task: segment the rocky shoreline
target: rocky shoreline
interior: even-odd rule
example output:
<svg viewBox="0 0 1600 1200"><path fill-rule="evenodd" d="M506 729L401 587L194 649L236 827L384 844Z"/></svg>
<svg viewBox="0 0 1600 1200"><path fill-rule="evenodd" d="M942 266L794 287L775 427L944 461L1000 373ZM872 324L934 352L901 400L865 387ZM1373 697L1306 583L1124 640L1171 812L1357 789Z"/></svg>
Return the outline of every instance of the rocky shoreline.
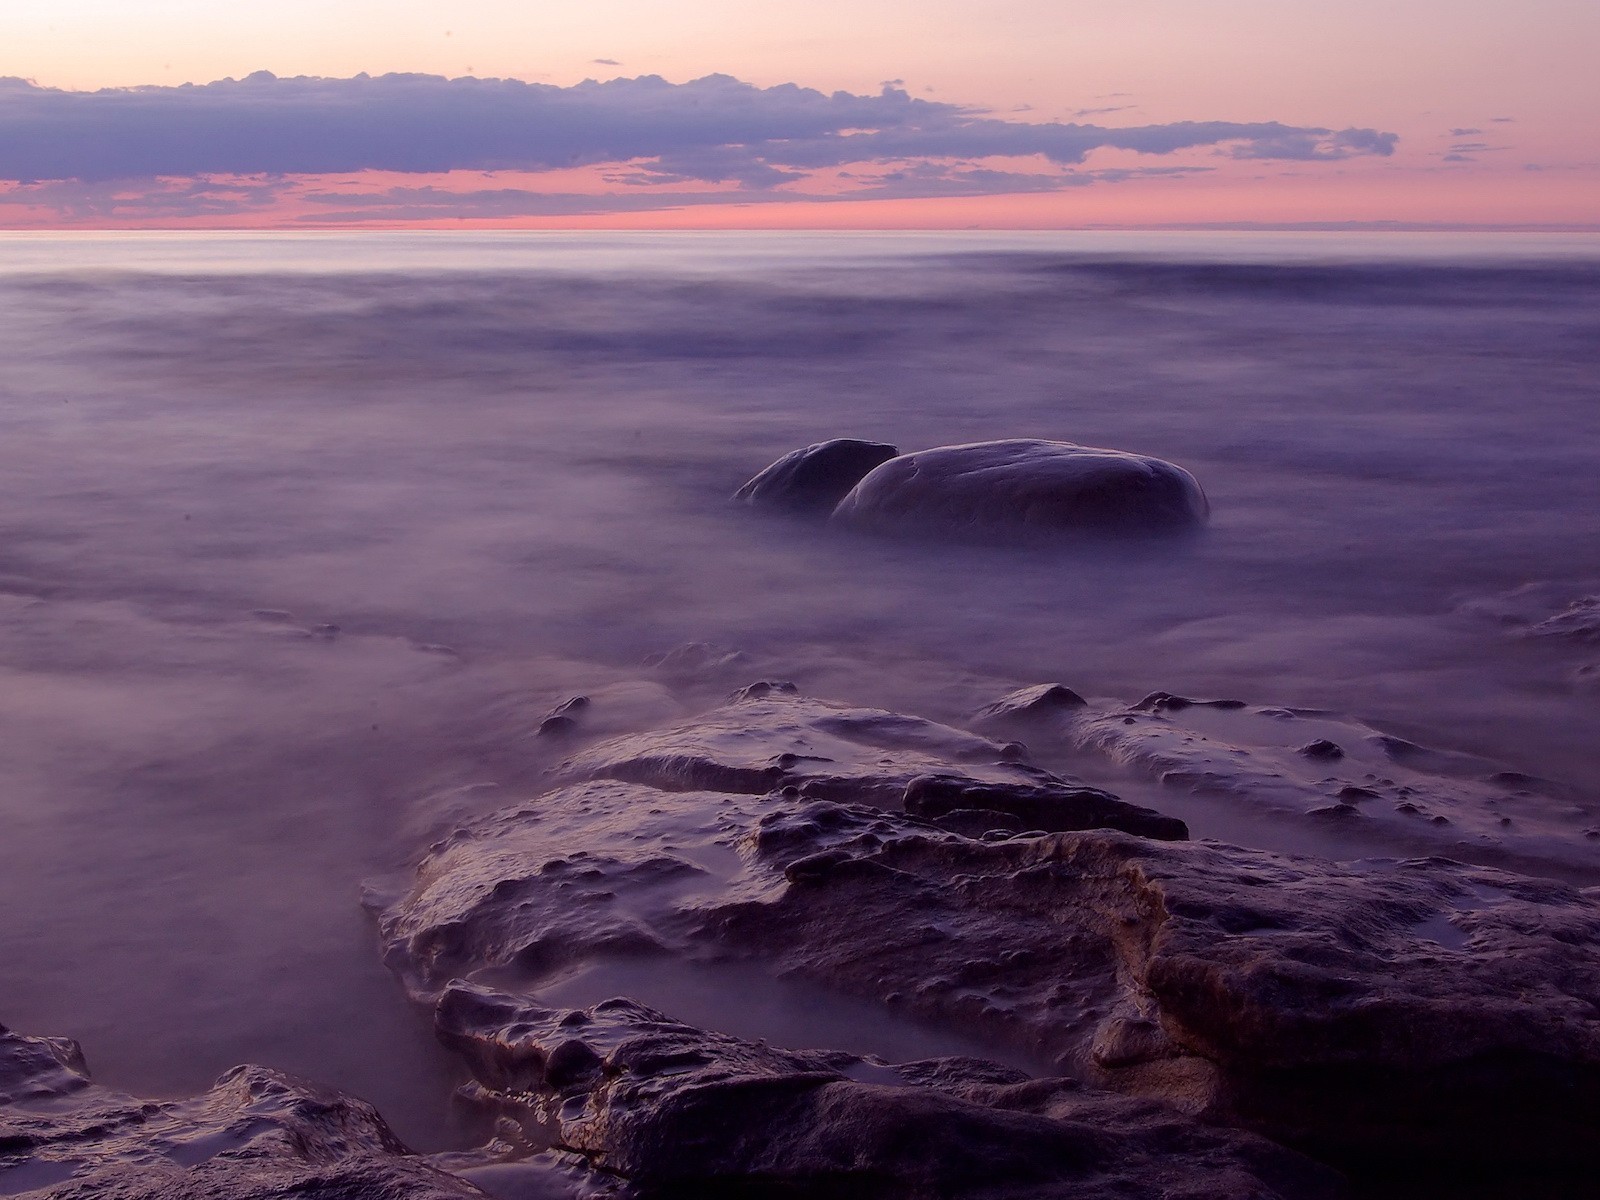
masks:
<svg viewBox="0 0 1600 1200"><path fill-rule="evenodd" d="M238 1067L193 1099L146 1101L97 1085L73 1042L0 1030L0 1195L133 1200L670 1197L1331 1200L1347 1196L1586 1196L1590 1137L1600 1118L1600 889L1589 810L1557 785L1464 753L1438 751L1330 712L1154 692L1133 705L1042 682L990 700L958 724L810 696L732 653L696 644L653 658L654 679L567 697L525 731L551 769L514 804L446 804L402 871L365 887L385 961L466 1075L456 1097L476 1149L414 1155L367 1103L257 1066ZM901 454L891 445L837 440L793 452L747 483L736 500L876 534L1166 536L1202 526L1209 508L1196 480L1171 463L1064 443L1000 441ZM1193 837L1189 822L1068 774L1063 763L1097 760L1201 803L1230 806L1248 844L1270 827L1316 830L1317 855ZM847 999L860 1023L915 1029L936 1054L878 1053L827 1041L850 1022L820 1012ZM797 1034L762 1005L801 984L820 1013ZM714 1001L676 1012L668 978L696 981ZM1573 605L1556 632L1589 631L1592 605ZM742 675L743 686L707 710L708 688Z"/></svg>
<svg viewBox="0 0 1600 1200"><path fill-rule="evenodd" d="M1135 757L1124 742L1161 735L1163 771L1198 735L1176 720L1214 711L1281 725L1287 718L1159 694L1116 715L1058 684L1025 689L974 714L969 731L898 713L829 703L767 680L694 719L626 736L586 736L604 702L570 704L542 739L566 739L569 751L542 794L463 821L421 851L411 871L368 888L386 960L471 1074L460 1100L484 1125L481 1151L423 1159L408 1153L369 1106L256 1067L239 1068L195 1100L147 1103L98 1087L70 1043L8 1033L0 1039L0 1192L44 1196L312 1197L605 1195L1318 1197L1361 1194L1385 1180L1425 1180L1430 1194L1471 1194L1459 1181L1543 1179L1554 1194L1585 1170L1587 1136L1600 1114L1600 890L1436 856L1335 861L1190 840L1182 822L1036 765L1034 749L1051 743ZM839 1050L793 1050L691 1023L636 996L561 1008L540 1000L552 981L617 960L712 970L733 962L871 1003L893 1018L958 1030L1036 1067L1027 1071L966 1055L901 1062ZM1316 814L1313 782L1265 770L1245 751L1229 755L1237 794L1294 792ZM1314 774L1337 775L1330 751L1290 751ZM1465 808L1474 796L1435 773L1432 784Z"/></svg>

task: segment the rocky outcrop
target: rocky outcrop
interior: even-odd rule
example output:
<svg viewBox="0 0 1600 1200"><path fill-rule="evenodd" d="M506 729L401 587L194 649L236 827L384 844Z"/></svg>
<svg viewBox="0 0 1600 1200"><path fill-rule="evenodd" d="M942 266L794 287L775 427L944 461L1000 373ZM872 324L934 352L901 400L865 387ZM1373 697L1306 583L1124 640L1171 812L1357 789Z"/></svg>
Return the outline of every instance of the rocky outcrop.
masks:
<svg viewBox="0 0 1600 1200"><path fill-rule="evenodd" d="M669 954L680 960L747 959L1040 1058L1058 1072L1351 1162L1476 1160L1503 1164L1572 1162L1600 1111L1600 905L1592 892L1441 860L1334 862L1106 831L1040 832L1052 806L1073 788L995 754L997 743L914 719L773 693L712 712L704 722L593 748L567 763L567 775L593 778L473 823L434 846L380 920L391 960L420 998L433 1000L456 979L541 981L616 955Z"/></svg>
<svg viewBox="0 0 1600 1200"><path fill-rule="evenodd" d="M1194 1123L1157 1104L1096 1093L1064 1079L1030 1080L1020 1073L969 1059L944 1059L892 1065L841 1053L788 1051L690 1027L637 1003L617 998L586 1010L548 1010L487 989L456 985L443 996L436 1018L442 1039L465 1056L480 1084L476 1099L521 1117L530 1134L584 1155L597 1167L654 1194L880 1198L969 1197L973 1200L1120 1197L1311 1198L1336 1196L1343 1191L1334 1174L1263 1140Z"/></svg>
<svg viewBox="0 0 1600 1200"><path fill-rule="evenodd" d="M1184 823L1121 800L1107 792L1066 781L1027 763L1020 745L997 742L927 720L879 710L839 706L799 695L793 685L762 681L737 692L729 704L688 723L596 744L563 763L562 772L572 778L609 778L642 783L666 790L698 789L756 795L791 787L804 797L870 804L941 820L959 812L964 825L1002 817L1018 822L1010 827L1049 831L1107 827L1159 838L1186 838Z"/></svg>
<svg viewBox="0 0 1600 1200"><path fill-rule="evenodd" d="M793 512L825 516L869 471L900 453L893 445L852 439L833 439L794 451L777 460L741 487L735 494L734 499L748 504Z"/></svg>
<svg viewBox="0 0 1600 1200"><path fill-rule="evenodd" d="M731 703L685 723L593 745L563 763L561 773L569 779L609 778L641 783L666 790L698 790L758 794L793 785L811 796L840 798L898 808L907 784L917 776L948 771L956 764L961 774L991 782L1031 783L1050 776L1022 762L1020 748L926 720L886 711L830 704L767 684L741 691Z"/></svg>
<svg viewBox="0 0 1600 1200"><path fill-rule="evenodd" d="M926 1017L953 1020L1044 1052L1070 1073L1350 1161L1470 1158L1497 1164L1575 1162L1585 1125L1600 1117L1600 906L1592 892L1439 860L1337 864L1210 844L1166 843L1101 832L987 840L898 828L881 814L822 804L766 816L755 840L760 857L787 866L792 885L766 900L722 907L706 915L707 932L778 964Z"/></svg>
<svg viewBox="0 0 1600 1200"><path fill-rule="evenodd" d="M316 1088L262 1067L235 1067L204 1095L181 1101L144 1101L93 1084L76 1045L68 1040L28 1037L0 1028L0 1194L47 1197L51 1200L420 1200L482 1200L485 1193L411 1155L370 1106L352 1097Z"/></svg>
<svg viewBox="0 0 1600 1200"><path fill-rule="evenodd" d="M1580 882L1600 880L1600 863L1583 831L1600 820L1595 803L1554 783L1511 770L1487 758L1420 745L1334 712L1153 693L1132 707L1097 700L1093 705L1042 701L1053 685L1037 685L1002 698L976 713L973 727L993 737L1020 737L1038 755L1099 756L1176 790L1239 806L1241 814L1288 818L1339 819L1345 836L1367 838L1379 852L1438 853L1487 865L1555 871Z"/></svg>
<svg viewBox="0 0 1600 1200"><path fill-rule="evenodd" d="M937 448L896 457L871 470L839 503L831 516L834 522L881 532L930 531L963 534L1015 533L1032 534L1156 534L1193 529L1204 522L1210 509L1200 486L1187 471L1163 460L1123 452L1052 441L1007 440Z"/></svg>

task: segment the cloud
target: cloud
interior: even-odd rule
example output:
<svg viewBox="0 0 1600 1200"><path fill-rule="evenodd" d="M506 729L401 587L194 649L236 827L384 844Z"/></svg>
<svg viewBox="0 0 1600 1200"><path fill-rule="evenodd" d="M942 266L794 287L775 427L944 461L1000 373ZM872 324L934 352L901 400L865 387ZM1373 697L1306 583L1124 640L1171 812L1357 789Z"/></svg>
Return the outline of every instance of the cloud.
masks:
<svg viewBox="0 0 1600 1200"><path fill-rule="evenodd" d="M914 98L894 85L872 95L819 91L791 84L760 88L720 74L677 85L655 76L558 86L507 80L401 75L282 79L262 71L243 79L196 85L68 92L17 79L0 80L0 178L21 182L75 179L89 184L131 178L335 174L373 170L415 173L503 170L538 171L604 164L631 164L658 183L733 181L753 192L778 187L802 174L861 162L1037 156L1058 167L1075 166L1096 150L1117 149L1158 156L1198 147L1219 147L1238 158L1324 160L1391 153L1397 137L1378 131L1215 121L1115 127L1092 124L1002 120L959 105Z"/></svg>
<svg viewBox="0 0 1600 1200"><path fill-rule="evenodd" d="M1482 134L1482 129L1468 127L1466 128L1453 128L1449 130L1448 136L1455 138Z"/></svg>
<svg viewBox="0 0 1600 1200"><path fill-rule="evenodd" d="M594 58L590 62L595 65L614 66L618 66L623 65L617 60L606 58Z"/></svg>

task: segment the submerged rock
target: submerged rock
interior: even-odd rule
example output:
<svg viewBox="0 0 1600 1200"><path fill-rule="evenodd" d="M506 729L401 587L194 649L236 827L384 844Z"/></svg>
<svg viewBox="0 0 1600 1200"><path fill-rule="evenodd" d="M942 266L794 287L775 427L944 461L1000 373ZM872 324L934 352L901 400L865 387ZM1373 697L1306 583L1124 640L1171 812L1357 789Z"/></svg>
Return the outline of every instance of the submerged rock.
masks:
<svg viewBox="0 0 1600 1200"><path fill-rule="evenodd" d="M1123 452L1052 441L1008 440L938 448L895 457L870 471L839 503L831 516L834 521L876 531L893 532L927 530L974 534L991 532L1156 534L1195 528L1204 522L1210 510L1202 489L1188 471L1162 460Z"/></svg>
<svg viewBox="0 0 1600 1200"><path fill-rule="evenodd" d="M436 1015L441 1038L464 1055L488 1098L541 1134L651 1194L882 1198L969 1197L973 1200L1199 1196L1246 1199L1333 1197L1343 1190L1333 1173L1259 1138L1196 1124L1159 1105L1090 1091L1065 1079L1036 1080L974 1059L939 1059L894 1066L838 1052L782 1050L681 1024L648 1007L620 998L577 1011L548 1010L486 989L457 985L445 994Z"/></svg>
<svg viewBox="0 0 1600 1200"><path fill-rule="evenodd" d="M888 444L850 439L833 439L794 451L777 460L741 487L733 499L749 504L825 516L871 470L899 453L896 447Z"/></svg>
<svg viewBox="0 0 1600 1200"><path fill-rule="evenodd" d="M483 1200L481 1191L411 1155L369 1105L341 1093L319 1089L263 1067L245 1066L228 1071L208 1093L181 1101L140 1100L93 1084L77 1046L68 1040L28 1037L0 1028L0 1192L67 1200L369 1200Z"/></svg>

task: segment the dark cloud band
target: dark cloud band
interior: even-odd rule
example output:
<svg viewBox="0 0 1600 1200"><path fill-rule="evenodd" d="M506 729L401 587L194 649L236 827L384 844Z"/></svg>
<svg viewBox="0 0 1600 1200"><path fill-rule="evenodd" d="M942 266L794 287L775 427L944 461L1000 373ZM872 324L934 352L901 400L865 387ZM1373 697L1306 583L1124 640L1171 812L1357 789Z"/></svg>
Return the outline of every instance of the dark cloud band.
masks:
<svg viewBox="0 0 1600 1200"><path fill-rule="evenodd" d="M561 87L512 81L406 75L279 79L266 73L208 84L68 92L13 79L0 81L0 181L86 181L220 175L318 175L370 170L433 174L457 169L536 171L609 163L636 164L636 184L731 183L759 192L823 169L855 164L1041 156L1059 167L1071 167L1099 148L1115 148L1157 155L1209 145L1235 157L1322 160L1391 153L1397 136L1369 129L1336 130L1266 123L1188 122L1124 127L1002 120L962 106L917 99L890 85L878 94L825 93L789 83L762 89L719 74L677 85L653 76Z"/></svg>

